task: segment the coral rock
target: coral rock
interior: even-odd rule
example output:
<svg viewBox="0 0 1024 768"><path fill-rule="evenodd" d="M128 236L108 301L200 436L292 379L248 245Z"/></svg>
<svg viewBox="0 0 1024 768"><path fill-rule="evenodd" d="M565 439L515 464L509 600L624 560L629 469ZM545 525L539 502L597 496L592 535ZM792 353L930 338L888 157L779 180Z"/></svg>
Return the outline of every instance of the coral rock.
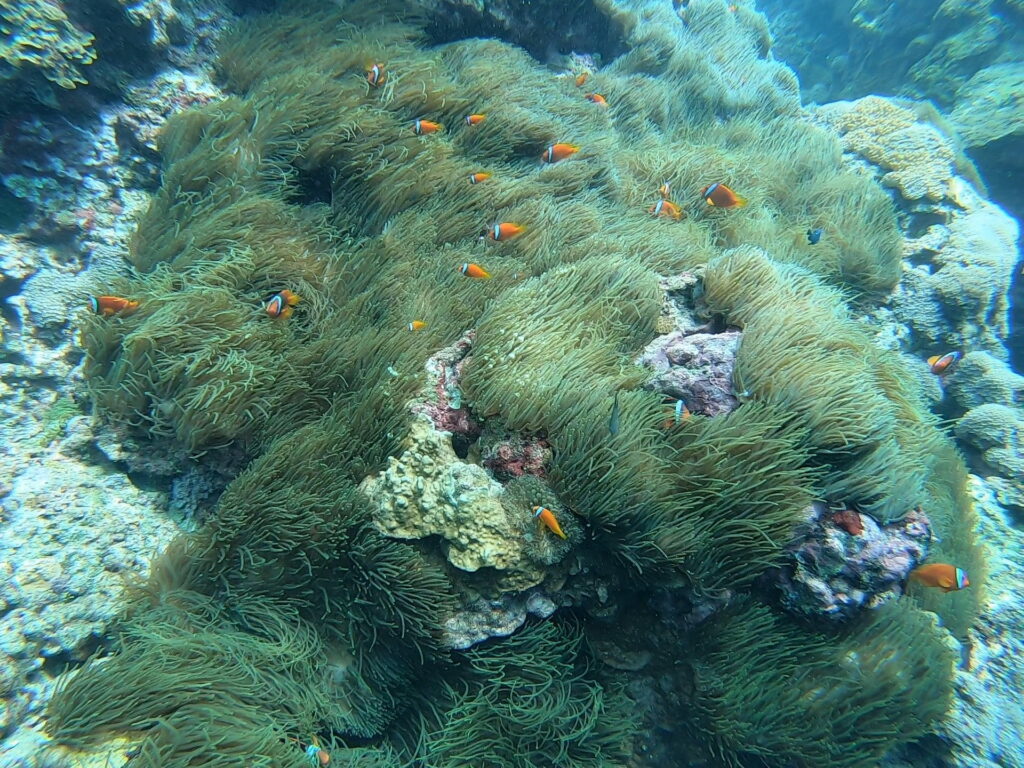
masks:
<svg viewBox="0 0 1024 768"><path fill-rule="evenodd" d="M638 362L655 370L656 375L646 387L674 398L683 398L691 412L712 416L732 411L739 404L733 393L732 374L741 333L736 330L718 334L698 333L686 335L679 330L656 338L648 345Z"/></svg>
<svg viewBox="0 0 1024 768"><path fill-rule="evenodd" d="M490 600L479 598L468 603L444 624L443 642L448 647L462 650L492 637L504 637L510 635L523 625L529 614L543 619L551 616L557 608L554 602L541 592L532 591L521 595L504 595L500 599Z"/></svg>
<svg viewBox="0 0 1024 768"><path fill-rule="evenodd" d="M371 502L375 526L386 535L402 539L418 539L440 535L447 560L458 569L472 572L488 566L503 572L504 586L522 589L538 584L543 579L544 569L529 560L526 552L527 540L520 525L511 520L501 502L502 488L482 467L459 460L447 434L436 430L430 419L421 414L413 419L405 452L398 458L391 457L386 470L364 482L362 488Z"/></svg>
<svg viewBox="0 0 1024 768"><path fill-rule="evenodd" d="M946 196L954 173L955 153L948 140L933 126L920 122L914 112L881 97L869 96L853 102L838 102L820 107L817 116L839 132L845 149L856 153L883 169L882 183L898 189L906 200L928 199L937 202Z"/></svg>
<svg viewBox="0 0 1024 768"><path fill-rule="evenodd" d="M482 435L480 443L481 463L501 481L506 481L528 474L544 477L546 473L545 466L551 459L552 451L546 440L534 437L515 434L495 434L488 430Z"/></svg>
<svg viewBox="0 0 1024 768"><path fill-rule="evenodd" d="M844 509L839 518L822 503L813 504L813 517L789 548L794 561L775 572L775 580L781 593L783 606L793 614L837 620L848 619L864 608L871 608L901 596L907 575L927 554L931 533L930 521L921 510L911 511L901 520L882 527L869 516ZM851 533L847 525L855 529L859 524L860 534Z"/></svg>
<svg viewBox="0 0 1024 768"><path fill-rule="evenodd" d="M427 360L428 386L430 393L426 402L414 405L413 412L425 414L437 429L466 437L476 437L480 432L480 427L474 420L467 406L463 404L459 383L461 372L472 346L472 334L468 334L452 345L440 351Z"/></svg>

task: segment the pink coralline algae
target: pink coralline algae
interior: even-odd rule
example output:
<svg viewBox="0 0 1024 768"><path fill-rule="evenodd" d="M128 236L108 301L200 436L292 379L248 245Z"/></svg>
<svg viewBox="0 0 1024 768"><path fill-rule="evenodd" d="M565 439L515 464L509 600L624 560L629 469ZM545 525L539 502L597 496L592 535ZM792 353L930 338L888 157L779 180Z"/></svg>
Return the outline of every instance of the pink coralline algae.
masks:
<svg viewBox="0 0 1024 768"><path fill-rule="evenodd" d="M499 481L505 482L529 473L543 478L546 474L545 465L552 456L552 451L547 441L542 438L517 434L508 434L496 435L486 431L480 441L482 465L491 471Z"/></svg>
<svg viewBox="0 0 1024 768"><path fill-rule="evenodd" d="M780 591L783 607L797 615L842 620L850 618L864 608L871 608L902 595L908 573L926 557L931 536L930 521L921 509L912 510L901 520L882 526L869 516L849 509L831 510L824 503L815 502L811 517L788 548L791 555L791 562L770 575Z"/></svg>
<svg viewBox="0 0 1024 768"><path fill-rule="evenodd" d="M473 336L471 332L452 345L441 350L428 359L426 366L429 384L433 391L434 398L426 402L415 405L412 410L417 413L423 413L429 417L437 430L450 432L459 436L475 438L480 432L480 427L473 418L467 406L462 403L462 395L459 384L462 369L472 346Z"/></svg>
<svg viewBox="0 0 1024 768"><path fill-rule="evenodd" d="M732 374L741 333L737 330L720 333L686 333L678 330L655 338L643 352L639 362L654 370L657 375L645 386L669 397L683 399L691 413L713 416L732 411L739 403L733 393Z"/></svg>

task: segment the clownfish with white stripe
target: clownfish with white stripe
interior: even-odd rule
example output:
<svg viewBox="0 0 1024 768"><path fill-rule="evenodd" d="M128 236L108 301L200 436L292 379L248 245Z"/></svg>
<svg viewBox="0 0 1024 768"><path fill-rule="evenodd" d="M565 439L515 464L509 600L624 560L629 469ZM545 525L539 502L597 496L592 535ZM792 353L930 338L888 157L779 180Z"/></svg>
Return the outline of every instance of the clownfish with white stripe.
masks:
<svg viewBox="0 0 1024 768"><path fill-rule="evenodd" d="M277 319L287 319L293 314L295 306L301 301L301 297L287 288L277 293L273 294L266 299L264 305L264 309L268 316Z"/></svg>

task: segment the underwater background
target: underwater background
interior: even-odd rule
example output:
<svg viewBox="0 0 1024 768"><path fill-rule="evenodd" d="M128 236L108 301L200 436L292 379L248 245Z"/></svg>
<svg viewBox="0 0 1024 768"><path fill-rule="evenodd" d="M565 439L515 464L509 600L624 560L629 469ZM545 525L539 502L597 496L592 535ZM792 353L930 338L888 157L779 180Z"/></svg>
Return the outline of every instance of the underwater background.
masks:
<svg viewBox="0 0 1024 768"><path fill-rule="evenodd" d="M1024 302L1018 224L1024 210L1024 4L1016 0L847 1L477 0L0 0L0 420L0 767L358 766L367 768L1024 766L1024 374Z"/></svg>

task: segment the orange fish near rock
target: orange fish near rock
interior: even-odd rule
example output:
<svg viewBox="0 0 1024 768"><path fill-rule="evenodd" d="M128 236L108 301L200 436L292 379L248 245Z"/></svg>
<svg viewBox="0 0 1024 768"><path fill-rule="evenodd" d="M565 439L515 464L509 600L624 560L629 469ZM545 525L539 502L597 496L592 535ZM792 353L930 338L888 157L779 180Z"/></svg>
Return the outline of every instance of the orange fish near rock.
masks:
<svg viewBox="0 0 1024 768"><path fill-rule="evenodd" d="M577 75L574 81L576 87L582 87L586 82L590 74L590 71L583 71Z"/></svg>
<svg viewBox="0 0 1024 768"><path fill-rule="evenodd" d="M265 299L264 308L268 316L274 318L287 319L293 314L295 306L301 301L301 297L288 289L283 290Z"/></svg>
<svg viewBox="0 0 1024 768"><path fill-rule="evenodd" d="M374 63L367 68L366 75L366 79L370 86L375 87L380 87L386 82L387 74L383 63Z"/></svg>
<svg viewBox="0 0 1024 768"><path fill-rule="evenodd" d="M701 193L704 200L709 205L721 208L729 209L742 207L747 205L748 201L744 198L738 195L726 185L719 183L714 183L704 188Z"/></svg>
<svg viewBox="0 0 1024 768"><path fill-rule="evenodd" d="M691 413L685 403L684 399L677 399L674 404L672 415L662 423L662 429L669 429L687 420L691 417Z"/></svg>
<svg viewBox="0 0 1024 768"><path fill-rule="evenodd" d="M565 159L578 152L581 148L576 145L565 143L556 143L549 146L541 156L541 161L545 163L555 163Z"/></svg>
<svg viewBox="0 0 1024 768"><path fill-rule="evenodd" d="M467 125L472 126L478 125L483 122L486 118L486 114L471 114L464 117L464 119Z"/></svg>
<svg viewBox="0 0 1024 768"><path fill-rule="evenodd" d="M542 506L536 506L532 508L534 518L539 519L550 531L563 540L568 539L562 530L558 521L551 510Z"/></svg>
<svg viewBox="0 0 1024 768"><path fill-rule="evenodd" d="M137 310L141 302L117 296L108 296L97 296L89 298L89 306L93 312L104 317L109 317L115 315L127 316Z"/></svg>
<svg viewBox="0 0 1024 768"><path fill-rule="evenodd" d="M648 210L655 217L665 217L677 220L681 218L682 214L681 210L673 203L666 199L662 199Z"/></svg>
<svg viewBox="0 0 1024 768"><path fill-rule="evenodd" d="M964 355L958 350L939 356L938 355L929 357L927 361L933 374L941 376L949 372Z"/></svg>
<svg viewBox="0 0 1024 768"><path fill-rule="evenodd" d="M503 241L512 239L520 235L526 231L527 227L511 222L500 222L493 225L488 231L488 237L493 241Z"/></svg>
<svg viewBox="0 0 1024 768"><path fill-rule="evenodd" d="M908 578L930 587L936 587L947 593L951 591L960 590L971 585L966 573L958 567L943 563L934 563L921 566L911 571Z"/></svg>
<svg viewBox="0 0 1024 768"><path fill-rule="evenodd" d="M420 119L416 119L412 125L413 130L416 135L432 134L443 130L443 126L439 123L428 120Z"/></svg>
<svg viewBox="0 0 1024 768"><path fill-rule="evenodd" d="M457 269L460 273L470 278L483 279L488 279L492 276L478 265L474 263L464 263L457 267Z"/></svg>

